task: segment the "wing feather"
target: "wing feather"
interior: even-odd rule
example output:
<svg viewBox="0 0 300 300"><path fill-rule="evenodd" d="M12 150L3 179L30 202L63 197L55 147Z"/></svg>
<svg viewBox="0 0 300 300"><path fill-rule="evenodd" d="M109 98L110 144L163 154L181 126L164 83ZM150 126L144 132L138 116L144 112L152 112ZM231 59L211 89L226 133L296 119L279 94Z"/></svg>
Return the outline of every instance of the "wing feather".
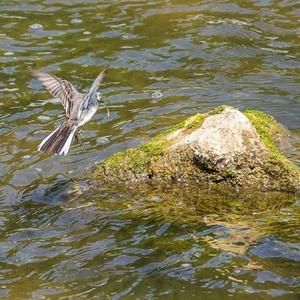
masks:
<svg viewBox="0 0 300 300"><path fill-rule="evenodd" d="M65 110L67 117L69 117L74 106L74 102L79 99L81 95L71 83L56 76L43 72L39 70L31 70L30 72L32 76L39 80L49 93L56 97L60 98Z"/></svg>
<svg viewBox="0 0 300 300"><path fill-rule="evenodd" d="M87 109L88 105L89 105L90 101L97 101L97 90L104 77L106 76L108 67L107 69L107 66L97 77L94 81L90 89L86 95L85 93L84 99L82 103L82 109Z"/></svg>

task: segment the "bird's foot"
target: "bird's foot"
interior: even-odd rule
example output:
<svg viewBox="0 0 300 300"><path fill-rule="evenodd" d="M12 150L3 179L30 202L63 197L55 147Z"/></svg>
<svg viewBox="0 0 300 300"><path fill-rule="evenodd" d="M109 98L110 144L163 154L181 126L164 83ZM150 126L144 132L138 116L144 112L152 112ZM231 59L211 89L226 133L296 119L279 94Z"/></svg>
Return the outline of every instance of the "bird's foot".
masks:
<svg viewBox="0 0 300 300"><path fill-rule="evenodd" d="M81 147L83 147L83 136L81 131L79 131L75 134L74 139L75 137L75 144L80 144Z"/></svg>

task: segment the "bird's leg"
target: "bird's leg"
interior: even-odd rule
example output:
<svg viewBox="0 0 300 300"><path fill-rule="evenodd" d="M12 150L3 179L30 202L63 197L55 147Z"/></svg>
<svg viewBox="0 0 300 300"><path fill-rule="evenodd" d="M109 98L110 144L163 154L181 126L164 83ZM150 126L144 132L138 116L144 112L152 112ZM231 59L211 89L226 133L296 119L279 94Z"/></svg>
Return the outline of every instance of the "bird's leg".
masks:
<svg viewBox="0 0 300 300"><path fill-rule="evenodd" d="M82 148L83 146L83 137L81 129L78 129L78 130L75 135L74 137L75 139L75 144L80 144Z"/></svg>

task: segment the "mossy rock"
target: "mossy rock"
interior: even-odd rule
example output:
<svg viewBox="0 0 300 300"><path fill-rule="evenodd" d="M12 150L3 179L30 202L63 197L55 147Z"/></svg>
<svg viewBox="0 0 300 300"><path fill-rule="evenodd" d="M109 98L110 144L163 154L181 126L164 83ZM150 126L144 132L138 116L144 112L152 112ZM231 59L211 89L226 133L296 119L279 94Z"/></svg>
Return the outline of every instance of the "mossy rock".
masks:
<svg viewBox="0 0 300 300"><path fill-rule="evenodd" d="M243 188L253 188L263 190L274 190L295 192L300 190L300 169L287 159L278 147L278 141L282 140L286 135L287 130L272 117L260 111L254 110L247 110L243 113L234 108L227 106L219 106L207 113L193 115L170 129L138 147L129 149L124 152L116 153L95 168L92 175L100 180L119 182L157 181L160 185L167 181L194 182L204 185L228 185Z"/></svg>

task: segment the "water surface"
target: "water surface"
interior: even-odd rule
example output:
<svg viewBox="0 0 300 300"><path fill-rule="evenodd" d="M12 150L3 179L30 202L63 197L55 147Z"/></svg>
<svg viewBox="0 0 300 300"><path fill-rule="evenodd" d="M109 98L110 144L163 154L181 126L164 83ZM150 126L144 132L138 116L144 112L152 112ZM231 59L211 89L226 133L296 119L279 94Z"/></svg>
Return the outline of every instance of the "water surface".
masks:
<svg viewBox="0 0 300 300"><path fill-rule="evenodd" d="M286 153L296 164L300 165L300 8L299 1L191 1L29 1L3 1L0 5L0 142L0 230L0 297L11 299L199 299L200 295L206 299L269 299L298 299L300 292L300 199L291 195L255 195L224 193L221 198L218 193L203 191L196 187L181 188L169 186L162 191L151 187L141 194L89 181L89 172L95 164L117 151L138 145L194 113L206 111L220 104L229 104L241 109L256 108L271 114L291 130L293 147ZM101 89L104 98L111 106L111 115L107 117L105 109L99 109L95 117L84 129L84 146L74 145L66 158L37 153L36 148L39 142L64 119L64 114L59 100L52 98L37 81L28 76L28 68L39 68L71 81L80 91L86 91L105 64L110 66L109 73Z"/></svg>

